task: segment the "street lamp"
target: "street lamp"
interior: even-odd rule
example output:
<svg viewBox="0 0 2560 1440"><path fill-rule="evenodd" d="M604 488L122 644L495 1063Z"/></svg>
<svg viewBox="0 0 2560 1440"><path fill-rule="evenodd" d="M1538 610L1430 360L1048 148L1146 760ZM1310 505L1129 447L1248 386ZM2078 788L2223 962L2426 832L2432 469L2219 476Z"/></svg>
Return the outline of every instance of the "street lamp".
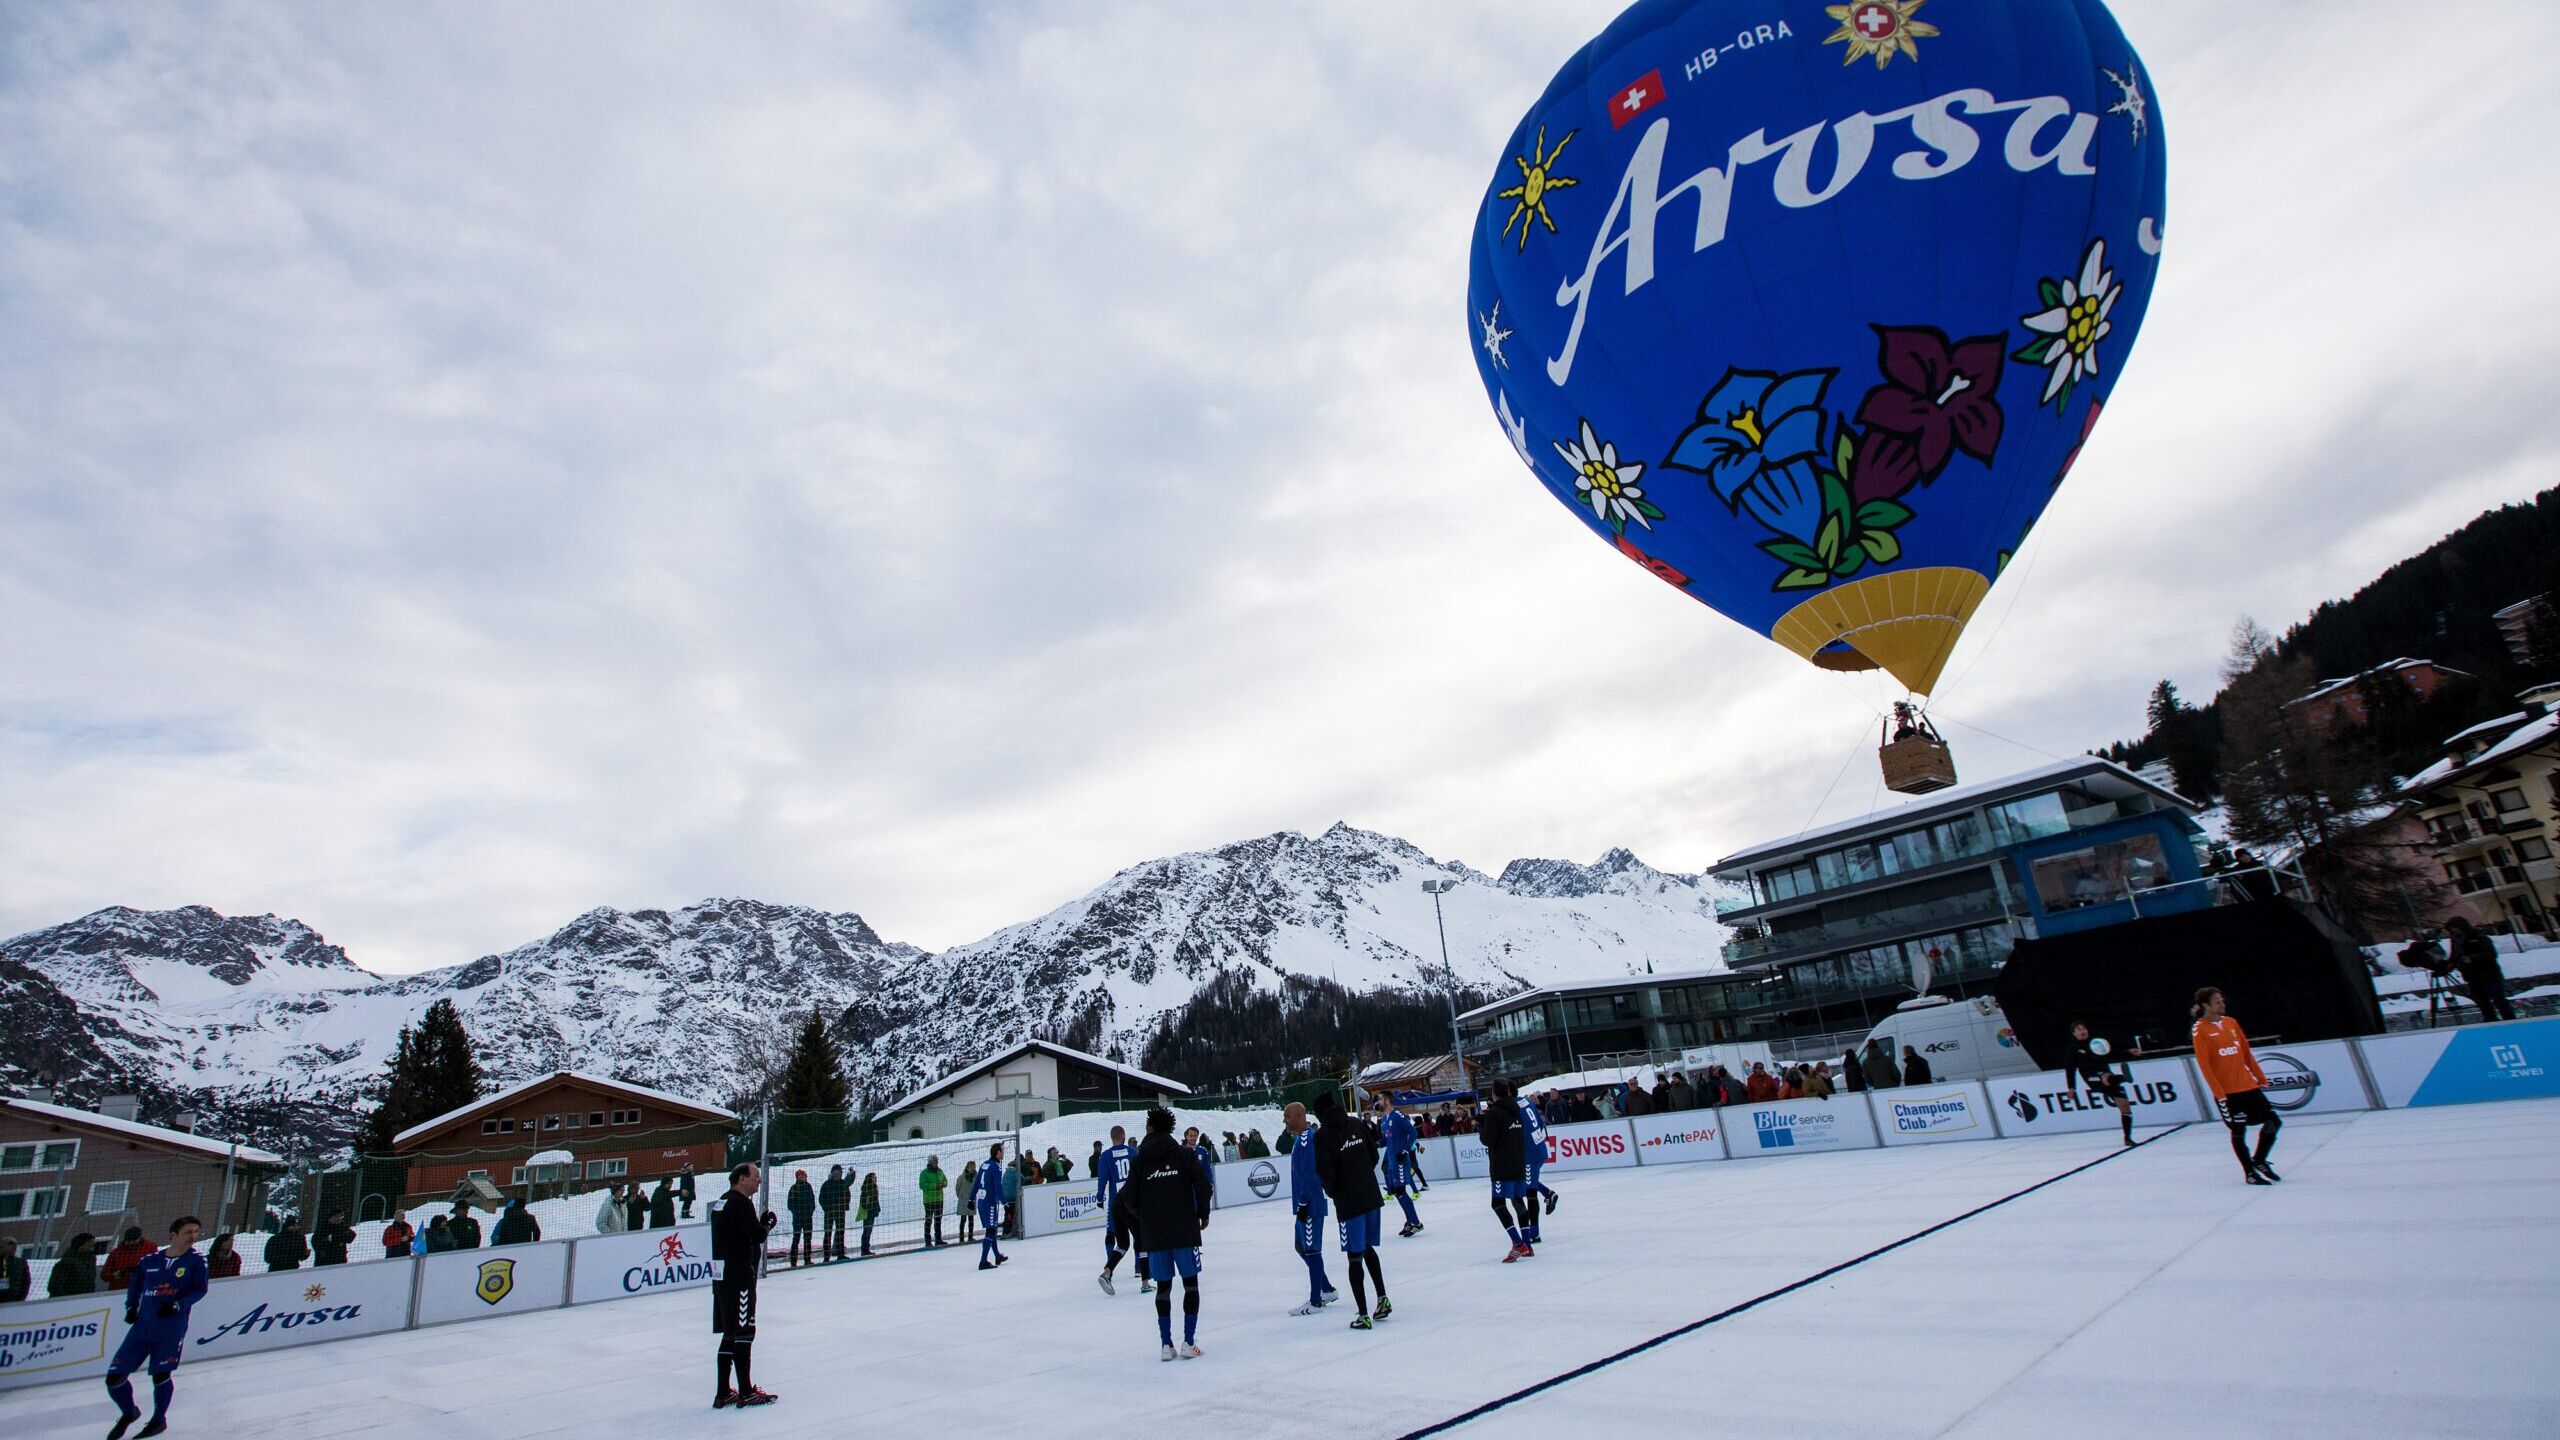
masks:
<svg viewBox="0 0 2560 1440"><path fill-rule="evenodd" d="M1440 897L1455 888L1455 881L1446 879L1425 879L1421 887L1432 896L1444 968L1449 987L1444 996L1448 1004L1453 1044L1453 1059L1460 1065L1462 1085L1467 1082L1459 1024L1454 1002L1456 978L1447 950L1445 924Z"/></svg>

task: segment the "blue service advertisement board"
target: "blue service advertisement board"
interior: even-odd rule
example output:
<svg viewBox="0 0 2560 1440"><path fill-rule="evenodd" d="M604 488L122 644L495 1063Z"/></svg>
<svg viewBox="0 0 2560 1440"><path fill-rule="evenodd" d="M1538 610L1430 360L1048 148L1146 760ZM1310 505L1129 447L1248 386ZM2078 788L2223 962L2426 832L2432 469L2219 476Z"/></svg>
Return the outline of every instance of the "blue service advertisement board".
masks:
<svg viewBox="0 0 2560 1440"><path fill-rule="evenodd" d="M1726 1130L1728 1153L1736 1159L1817 1151L1870 1148L1878 1144L1875 1122L1862 1095L1845 1095L1828 1098L1784 1100L1724 1108L1716 1112Z"/></svg>
<svg viewBox="0 0 2560 1440"><path fill-rule="evenodd" d="M2560 1018L2544 1018L2365 1038L2358 1041L2381 1104L2393 1108L2560 1096Z"/></svg>

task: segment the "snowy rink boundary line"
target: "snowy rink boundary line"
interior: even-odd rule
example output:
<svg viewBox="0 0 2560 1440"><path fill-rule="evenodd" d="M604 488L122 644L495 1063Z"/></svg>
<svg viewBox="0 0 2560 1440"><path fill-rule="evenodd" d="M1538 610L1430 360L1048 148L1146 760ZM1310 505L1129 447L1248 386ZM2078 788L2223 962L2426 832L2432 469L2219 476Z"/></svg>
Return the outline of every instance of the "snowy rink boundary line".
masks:
<svg viewBox="0 0 2560 1440"><path fill-rule="evenodd" d="M1419 1440L1449 1432L1499 1410L1531 1398L1808 1287L1961 1224L2183 1131L2195 1122L2185 1122L1990 1201L1787 1284L1513 1392L1490 1400L1452 1417L1405 1433L1396 1440Z"/></svg>

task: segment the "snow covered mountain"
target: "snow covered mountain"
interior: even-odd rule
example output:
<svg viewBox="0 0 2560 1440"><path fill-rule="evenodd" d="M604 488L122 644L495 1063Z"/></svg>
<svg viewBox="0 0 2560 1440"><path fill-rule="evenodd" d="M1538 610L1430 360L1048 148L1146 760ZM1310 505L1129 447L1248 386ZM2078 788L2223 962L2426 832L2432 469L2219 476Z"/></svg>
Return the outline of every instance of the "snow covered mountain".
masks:
<svg viewBox="0 0 2560 1440"><path fill-rule="evenodd" d="M1139 864L1047 915L936 954L883 939L857 915L718 899L675 911L594 909L541 940L463 964L401 977L374 975L297 920L114 908L0 943L0 1083L49 1079L82 1099L131 1089L153 1119L202 1108L251 1141L307 1153L346 1136L400 1029L440 997L454 999L493 1082L571 1066L724 1100L754 1091L788 1021L812 1008L837 1019L858 1093L877 1101L1030 1033L1138 1055L1154 1025L1224 971L1271 989L1287 974L1331 980L1356 991L1443 985L1428 877L1456 882L1444 899L1450 961L1460 985L1497 991L1539 981L1715 963L1723 934L1699 879L1656 871L1621 849L1588 866L1558 860L1514 860L1497 879L1385 836L1338 825L1314 839L1288 832Z"/></svg>

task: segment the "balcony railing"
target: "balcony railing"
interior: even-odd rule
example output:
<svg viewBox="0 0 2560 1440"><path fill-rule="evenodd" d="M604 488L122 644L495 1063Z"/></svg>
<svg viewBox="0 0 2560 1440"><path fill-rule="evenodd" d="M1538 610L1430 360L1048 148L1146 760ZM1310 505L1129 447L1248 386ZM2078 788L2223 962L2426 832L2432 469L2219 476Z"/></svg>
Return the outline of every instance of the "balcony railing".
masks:
<svg viewBox="0 0 2560 1440"><path fill-rule="evenodd" d="M1724 953L1729 965L1763 963L1851 948L1899 935L2010 918L1996 892L1973 896L1962 896L1892 909L1875 915L1848 918L1763 936L1739 936L1727 942Z"/></svg>

